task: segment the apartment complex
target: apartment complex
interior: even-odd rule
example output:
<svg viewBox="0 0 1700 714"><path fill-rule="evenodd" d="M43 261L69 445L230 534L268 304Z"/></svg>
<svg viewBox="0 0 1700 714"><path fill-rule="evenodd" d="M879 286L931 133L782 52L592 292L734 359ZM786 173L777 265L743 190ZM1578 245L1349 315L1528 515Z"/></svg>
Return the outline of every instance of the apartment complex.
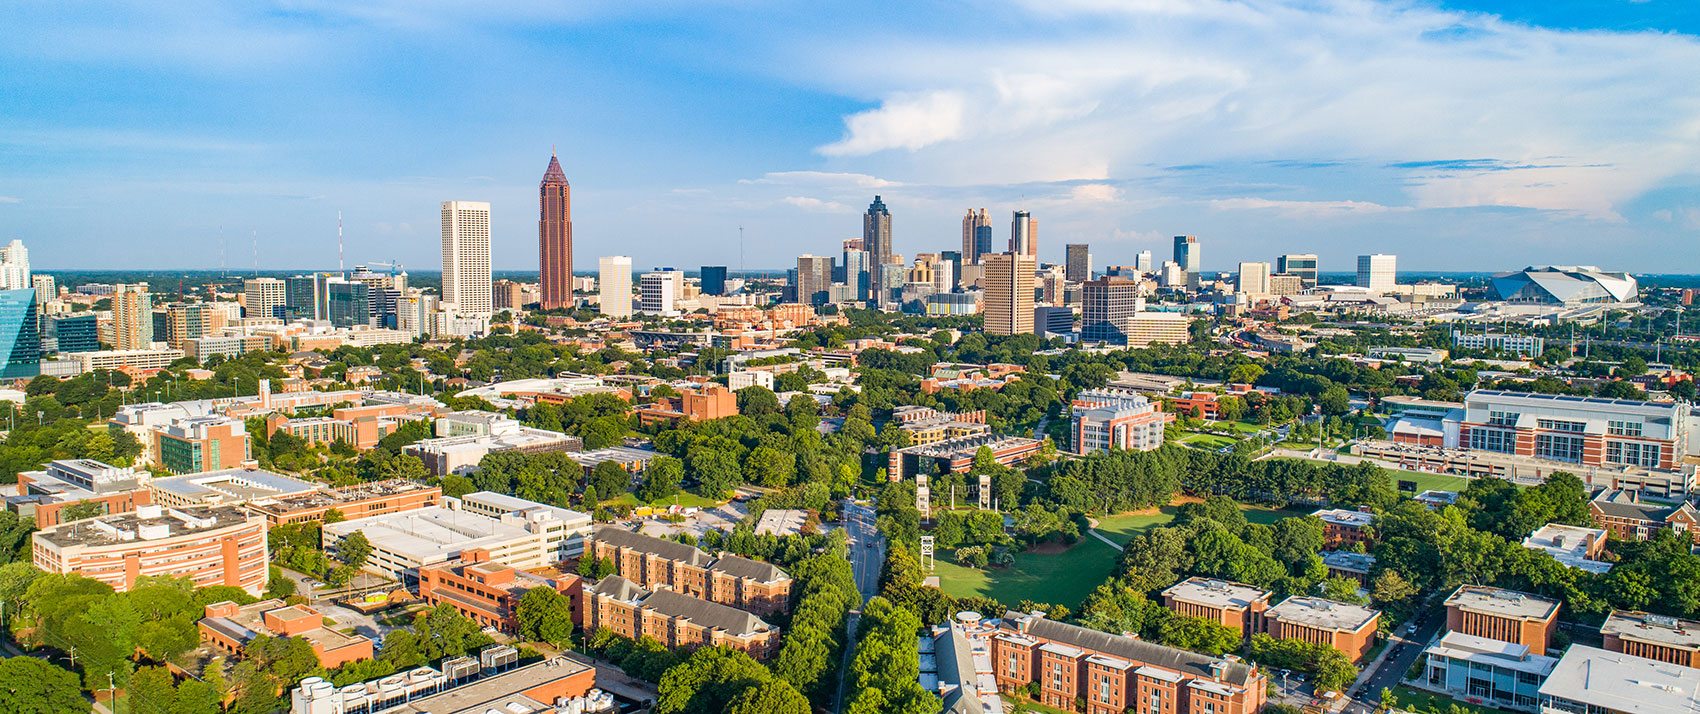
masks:
<svg viewBox="0 0 1700 714"><path fill-rule="evenodd" d="M1642 612L1613 610L1601 628L1604 650L1689 667L1700 665L1700 622Z"/></svg>
<svg viewBox="0 0 1700 714"><path fill-rule="evenodd" d="M1325 548L1336 549L1355 543L1363 543L1367 548L1373 540L1373 527L1376 521L1376 516L1367 510L1329 509L1320 509L1310 514L1324 521Z"/></svg>
<svg viewBox="0 0 1700 714"><path fill-rule="evenodd" d="M518 624L514 618L515 607L525 592L538 587L547 587L566 594L574 600L574 612L581 611L581 580L571 575L550 577L493 561L489 552L481 548L464 549L456 559L420 566L418 570L419 596L430 605L448 604L481 626L495 627L507 632L517 632Z"/></svg>
<svg viewBox="0 0 1700 714"><path fill-rule="evenodd" d="M104 582L121 592L129 590L139 577L164 575L190 578L196 586L223 585L238 587L257 597L265 588L268 577L268 550L265 520L236 506L167 508L157 505L142 505L133 512L82 520L47 528L32 534L34 566L49 573L72 573Z"/></svg>
<svg viewBox="0 0 1700 714"><path fill-rule="evenodd" d="M1264 612L1265 628L1269 635L1277 639L1296 639L1311 643L1328 645L1341 652L1355 663L1361 661L1374 643L1379 622L1379 611L1366 607L1309 596L1293 596Z"/></svg>
<svg viewBox="0 0 1700 714"><path fill-rule="evenodd" d="M1590 511L1596 523L1619 539L1636 541L1649 539L1661 530L1673 530L1679 533L1686 533L1700 544L1700 513L1687 501L1667 503L1642 499L1637 491L1607 490L1596 495L1590 502Z"/></svg>
<svg viewBox="0 0 1700 714"><path fill-rule="evenodd" d="M1132 390L1106 388L1082 391L1073 401L1072 430L1072 444L1075 452L1083 455L1113 449L1144 451L1154 450L1163 444L1165 425L1174 420L1174 416L1164 412L1146 397Z"/></svg>
<svg viewBox="0 0 1700 714"><path fill-rule="evenodd" d="M129 513L139 506L152 504L152 492L146 487L147 475L130 468L121 468L90 459L50 461L44 470L18 473L17 495L5 497L6 509L24 518L33 518L40 529L62 523L61 511L77 503L93 502L101 504L104 511L101 515Z"/></svg>
<svg viewBox="0 0 1700 714"><path fill-rule="evenodd" d="M648 590L622 576L614 575L600 581L584 592L579 624L588 632L604 626L622 636L634 639L652 637L670 649L724 646L745 652L757 660L766 660L777 652L780 640L778 629L750 612L660 587Z"/></svg>
<svg viewBox="0 0 1700 714"><path fill-rule="evenodd" d="M1486 586L1463 585L1444 601L1447 609L1447 629L1451 631L1526 646L1531 654L1545 655L1554 631L1559 607L1557 601L1525 593Z"/></svg>
<svg viewBox="0 0 1700 714"><path fill-rule="evenodd" d="M1086 714L1120 714L1130 710L1145 714L1252 714L1262 708L1268 679L1256 666L1232 657L1217 658L1147 642L1133 637L1114 635L1047 619L1042 614L1006 613L991 640L990 652L996 684L1002 692L1024 692L1031 683L1038 683L1041 704L1075 710L1077 702L1084 702Z"/></svg>
<svg viewBox="0 0 1700 714"><path fill-rule="evenodd" d="M1205 618L1239 631L1245 638L1264 630L1263 614L1269 607L1269 592L1245 584L1208 578L1192 577L1163 591L1164 603L1168 609L1182 616Z"/></svg>
<svg viewBox="0 0 1700 714"><path fill-rule="evenodd" d="M262 634L278 637L291 637L303 639L311 646L321 667L331 669L356 661L373 658L374 643L366 637L344 633L327 627L322 613L306 605L286 605L282 600L268 599L246 605L225 601L207 605L198 626L202 640L231 655L242 656L249 642Z"/></svg>
<svg viewBox="0 0 1700 714"><path fill-rule="evenodd" d="M792 580L784 571L770 564L733 555L713 556L699 549L676 542L644 535L612 526L594 527L585 544L585 553L594 558L612 560L617 574L641 587L664 589L762 615L789 610Z"/></svg>
<svg viewBox="0 0 1700 714"><path fill-rule="evenodd" d="M318 490L307 493L256 499L248 503L250 510L265 517L270 525L323 521L327 513L334 510L346 519L359 519L442 505L442 488L402 479L393 479Z"/></svg>

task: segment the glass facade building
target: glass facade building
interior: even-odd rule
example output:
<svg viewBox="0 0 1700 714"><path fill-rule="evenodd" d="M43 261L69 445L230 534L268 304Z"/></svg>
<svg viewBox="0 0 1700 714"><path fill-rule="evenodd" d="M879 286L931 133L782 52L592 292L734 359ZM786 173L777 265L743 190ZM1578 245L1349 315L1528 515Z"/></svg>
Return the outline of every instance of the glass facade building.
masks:
<svg viewBox="0 0 1700 714"><path fill-rule="evenodd" d="M88 352L101 350L98 337L98 318L93 311L73 314L49 315L43 321L43 332L42 339L44 351L53 351L62 353Z"/></svg>
<svg viewBox="0 0 1700 714"><path fill-rule="evenodd" d="M32 378L40 373L41 344L38 326L36 295L33 287L0 291L0 355L5 359L0 364L0 379Z"/></svg>

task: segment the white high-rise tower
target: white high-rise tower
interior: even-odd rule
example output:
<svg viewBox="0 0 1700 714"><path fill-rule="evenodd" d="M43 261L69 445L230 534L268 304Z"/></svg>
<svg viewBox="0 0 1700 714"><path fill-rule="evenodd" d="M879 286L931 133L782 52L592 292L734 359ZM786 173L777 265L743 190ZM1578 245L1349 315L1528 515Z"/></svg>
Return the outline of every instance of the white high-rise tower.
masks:
<svg viewBox="0 0 1700 714"><path fill-rule="evenodd" d="M633 314L632 303L632 285L631 281L632 259L628 256L606 256L599 259L600 312L611 317L629 317Z"/></svg>
<svg viewBox="0 0 1700 714"><path fill-rule="evenodd" d="M1358 256L1357 285L1375 291L1385 292L1394 289L1396 282L1396 256L1389 254L1374 254Z"/></svg>
<svg viewBox="0 0 1700 714"><path fill-rule="evenodd" d="M451 303L455 313L465 317L489 317L492 313L493 293L490 248L490 204L486 202L462 201L447 201L442 203L442 303Z"/></svg>
<svg viewBox="0 0 1700 714"><path fill-rule="evenodd" d="M28 252L21 240L14 239L7 245L0 248L0 290L33 289Z"/></svg>

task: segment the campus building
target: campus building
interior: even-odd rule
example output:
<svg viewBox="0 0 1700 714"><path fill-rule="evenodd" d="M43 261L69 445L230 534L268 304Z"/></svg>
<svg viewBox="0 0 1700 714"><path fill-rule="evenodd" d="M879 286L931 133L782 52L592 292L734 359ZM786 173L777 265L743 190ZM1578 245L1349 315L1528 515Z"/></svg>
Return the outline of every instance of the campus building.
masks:
<svg viewBox="0 0 1700 714"><path fill-rule="evenodd" d="M1373 527L1376 521L1376 516L1366 510L1332 509L1320 509L1310 514L1324 521L1325 548L1338 549L1354 543L1363 543L1367 548L1373 539Z"/></svg>
<svg viewBox="0 0 1700 714"><path fill-rule="evenodd" d="M585 714L619 711L611 695L597 689L595 668L561 656L518 667L518 652L509 646L490 646L477 655L444 659L438 669L424 666L371 681L339 687L321 677L307 677L290 694L290 714L485 714L489 712L532 713L575 712Z"/></svg>
<svg viewBox="0 0 1700 714"><path fill-rule="evenodd" d="M1168 609L1182 616L1205 618L1241 632L1242 636L1248 638L1264 629L1263 614L1269 607L1270 592L1245 584L1208 578L1192 577L1163 591L1164 603Z"/></svg>
<svg viewBox="0 0 1700 714"><path fill-rule="evenodd" d="M158 505L142 505L133 512L82 520L47 528L33 534L33 562L37 568L50 573L73 573L109 584L118 592L127 591L140 577L164 575L190 578L195 586L224 585L238 587L257 597L265 588L268 578L268 549L265 520L236 506L165 508Z"/></svg>
<svg viewBox="0 0 1700 714"><path fill-rule="evenodd" d="M1025 693L1030 684L1038 683L1042 705L1074 710L1081 701L1087 714L1120 714L1130 710L1143 714L1252 714L1262 709L1268 678L1254 665L1232 656L1218 658L1050 620L1039 614L1006 613L991 640L990 654L998 690Z"/></svg>
<svg viewBox="0 0 1700 714"><path fill-rule="evenodd" d="M328 488L307 493L258 499L249 502L249 509L264 516L270 525L322 521L327 513L334 509L346 519L358 519L441 505L443 496L441 486L431 486L402 479L391 479L336 488Z"/></svg>
<svg viewBox="0 0 1700 714"><path fill-rule="evenodd" d="M532 571L554 566L577 554L573 549L581 546L583 535L590 530L590 517L585 514L514 498L528 506L514 510L492 507L480 514L465 505L492 494L478 493L459 499L445 497L441 505L328 524L322 527L322 540L325 551L334 552L341 540L359 530L373 546L365 570L407 581L417 578L420 567L451 561L470 549L481 549L489 553L489 561Z"/></svg>
<svg viewBox="0 0 1700 714"><path fill-rule="evenodd" d="M5 497L6 509L24 518L34 518L38 529L62 523L61 512L74 504L91 502L100 504L102 511L99 515L130 513L138 506L152 504L152 493L146 487L147 475L128 468L121 468L90 459L50 461L44 470L18 473L17 495Z"/></svg>
<svg viewBox="0 0 1700 714"><path fill-rule="evenodd" d="M456 559L418 567L419 596L430 605L448 604L481 626L495 627L509 633L517 632L518 624L514 618L515 607L525 592L538 587L547 587L567 595L574 601L574 612L581 610L580 578L570 575L551 577L491 561L489 551L480 548L464 549Z"/></svg>
<svg viewBox="0 0 1700 714"><path fill-rule="evenodd" d="M1525 646L1531 654L1544 655L1554 632L1560 602L1525 593L1486 586L1462 585L1444 602L1447 609L1447 630Z"/></svg>
<svg viewBox="0 0 1700 714"><path fill-rule="evenodd" d="M1467 395L1458 437L1463 448L1516 455L1587 466L1637 467L1669 470L1679 468L1688 446L1687 404L1490 390L1476 390Z"/></svg>
<svg viewBox="0 0 1700 714"><path fill-rule="evenodd" d="M1548 714L1686 714L1700 709L1700 670L1573 643L1565 652L1539 690L1541 712Z"/></svg>
<svg viewBox="0 0 1700 714"><path fill-rule="evenodd" d="M230 417L206 416L178 420L154 431L152 435L155 445L153 466L175 474L187 474L238 468L251 463L249 436L242 420Z"/></svg>
<svg viewBox="0 0 1700 714"><path fill-rule="evenodd" d="M1174 416L1165 412L1144 396L1131 390L1106 388L1082 391L1073 401L1072 431L1071 436L1075 452L1083 455L1113 449L1144 451L1155 450L1163 444L1165 425L1174 420Z"/></svg>
<svg viewBox="0 0 1700 714"><path fill-rule="evenodd" d="M790 609L792 578L782 570L770 564L734 555L713 556L702 550L676 542L649 536L612 526L602 525L594 528L584 546L587 556L613 561L617 574L641 587L664 589L763 615Z"/></svg>
<svg viewBox="0 0 1700 714"><path fill-rule="evenodd" d="M1557 658L1531 653L1527 646L1455 632L1447 633L1425 649L1426 669L1422 681L1425 688L1445 693L1453 698L1513 711L1538 712L1540 690L1558 663Z"/></svg>
<svg viewBox="0 0 1700 714"><path fill-rule="evenodd" d="M201 640L230 655L242 656L248 643L262 634L278 637L293 637L303 639L311 645L321 667L329 670L352 662L373 658L373 642L366 637L344 633L325 626L323 613L306 605L286 605L282 600L271 599L245 605L225 601L205 606L205 616L198 623Z"/></svg>
<svg viewBox="0 0 1700 714"><path fill-rule="evenodd" d="M982 410L954 414L939 411L928 407L910 406L894 407L891 422L909 435L909 443L913 446L921 446L951 439L990 434L991 428L986 421L986 412Z"/></svg>
<svg viewBox="0 0 1700 714"><path fill-rule="evenodd" d="M1608 531L1604 529L1548 523L1523 540L1523 546L1532 550L1538 550L1546 553L1562 564L1596 574L1604 574L1612 569L1614 563L1600 560L1604 554Z"/></svg>
<svg viewBox="0 0 1700 714"><path fill-rule="evenodd" d="M1609 490L1598 494L1590 502L1590 511L1596 523L1619 539L1634 541L1647 540L1661 530L1672 530L1690 535L1700 544L1700 513L1689 502L1667 503L1642 500L1637 491Z"/></svg>
<svg viewBox="0 0 1700 714"><path fill-rule="evenodd" d="M1309 596L1294 596L1264 612L1267 633L1277 639L1296 639L1311 643L1328 645L1341 652L1354 663L1361 661L1368 653L1376 638L1380 612L1366 607Z"/></svg>
<svg viewBox="0 0 1700 714"><path fill-rule="evenodd" d="M930 462L941 473L967 472L972 466L974 457L981 447L989 448L998 464L1011 466L1022 462L1041 451L1043 441L1022 437L1004 436L987 433L979 435L947 439L924 445L891 450L888 462L888 480L893 481L901 480L907 475L922 473Z"/></svg>
<svg viewBox="0 0 1700 714"><path fill-rule="evenodd" d="M582 439L557 432L523 426L513 419L500 415L492 415L487 420L463 413L458 413L440 418L437 423L438 438L426 439L403 447L403 453L415 456L422 460L431 474L438 476L462 473L474 470L485 455L498 452L516 452L528 454L565 451L575 452L583 449Z"/></svg>
<svg viewBox="0 0 1700 714"><path fill-rule="evenodd" d="M148 484L154 502L172 508L191 506L237 505L255 501L315 493L321 489L320 485L264 470L240 468L165 478L151 479Z"/></svg>
<svg viewBox="0 0 1700 714"><path fill-rule="evenodd" d="M680 421L703 421L738 415L736 396L731 389L711 384L698 389L685 392L676 397L665 397L633 409L643 427L658 424L671 424Z"/></svg>
<svg viewBox="0 0 1700 714"><path fill-rule="evenodd" d="M1613 610L1601 628L1604 650L1690 667L1700 666L1700 622L1642 612Z"/></svg>
<svg viewBox="0 0 1700 714"><path fill-rule="evenodd" d="M584 592L579 625L588 632L605 626L615 633L633 639L651 637L670 649L693 649L706 646L724 646L745 652L757 660L765 660L777 653L780 641L778 629L750 612L664 588L646 589L623 576L615 575L603 579Z"/></svg>

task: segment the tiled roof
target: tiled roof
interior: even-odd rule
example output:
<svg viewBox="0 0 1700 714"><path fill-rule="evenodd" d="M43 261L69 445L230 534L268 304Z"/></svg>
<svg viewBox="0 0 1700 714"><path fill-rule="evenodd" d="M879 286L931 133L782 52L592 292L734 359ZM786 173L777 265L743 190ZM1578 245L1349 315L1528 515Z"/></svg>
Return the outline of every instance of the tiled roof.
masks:
<svg viewBox="0 0 1700 714"><path fill-rule="evenodd" d="M1111 634L1011 611L1006 612L1003 619L1008 623L1028 622L1026 632L1031 636L1123 658L1133 662L1160 667L1183 673L1189 676L1208 679L1212 677L1212 668L1220 659L1189 651L1160 645L1130 637ZM1252 667L1244 662L1229 662L1223 678L1230 683L1243 686L1251 679Z"/></svg>

